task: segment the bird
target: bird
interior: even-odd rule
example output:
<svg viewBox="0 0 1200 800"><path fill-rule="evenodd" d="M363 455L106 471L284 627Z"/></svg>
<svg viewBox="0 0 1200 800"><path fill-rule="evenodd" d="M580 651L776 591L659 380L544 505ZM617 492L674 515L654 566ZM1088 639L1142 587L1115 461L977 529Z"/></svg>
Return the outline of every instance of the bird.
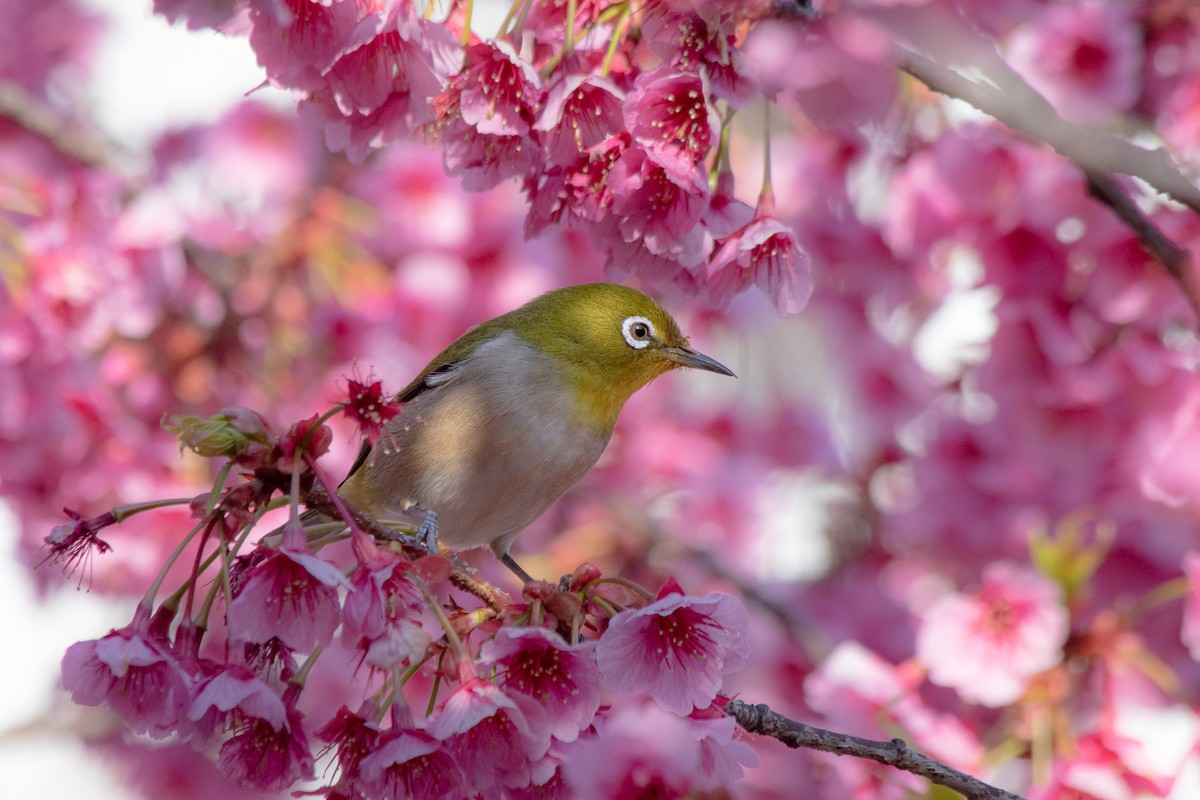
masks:
<svg viewBox="0 0 1200 800"><path fill-rule="evenodd" d="M555 288L514 310L473 327L437 355L395 398L403 409L385 425L373 446L366 440L338 493L347 503L380 521L405 523L433 553L439 542L454 551L486 547L525 584L534 579L509 555L514 538L595 466L611 437L624 404L639 389L666 372L683 367L736 377L728 367L693 349L673 318L653 299L633 288L609 282Z"/></svg>

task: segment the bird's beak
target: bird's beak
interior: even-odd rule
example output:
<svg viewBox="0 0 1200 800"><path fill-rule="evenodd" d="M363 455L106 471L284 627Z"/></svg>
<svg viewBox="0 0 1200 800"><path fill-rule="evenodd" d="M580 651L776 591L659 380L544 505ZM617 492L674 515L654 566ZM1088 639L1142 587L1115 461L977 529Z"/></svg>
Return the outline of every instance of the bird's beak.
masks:
<svg viewBox="0 0 1200 800"><path fill-rule="evenodd" d="M668 359L682 366L713 372L737 378L735 374L728 368L709 356L705 355L684 347L666 347L662 350Z"/></svg>

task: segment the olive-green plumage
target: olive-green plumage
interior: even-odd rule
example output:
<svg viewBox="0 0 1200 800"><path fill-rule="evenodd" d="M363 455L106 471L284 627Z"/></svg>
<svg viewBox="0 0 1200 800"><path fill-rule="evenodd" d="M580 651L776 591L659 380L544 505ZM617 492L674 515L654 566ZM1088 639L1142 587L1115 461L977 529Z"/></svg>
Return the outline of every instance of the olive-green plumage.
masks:
<svg viewBox="0 0 1200 800"><path fill-rule="evenodd" d="M523 578L524 574L507 555L511 540L596 463L610 437L622 406L635 391L670 369L686 366L732 375L726 367L692 350L673 319L657 303L635 289L611 284L588 284L551 291L517 309L472 328L438 355L399 395L405 410L386 426L374 450L366 447L338 493L352 504L380 519L435 525L438 539L455 550L487 545Z"/></svg>

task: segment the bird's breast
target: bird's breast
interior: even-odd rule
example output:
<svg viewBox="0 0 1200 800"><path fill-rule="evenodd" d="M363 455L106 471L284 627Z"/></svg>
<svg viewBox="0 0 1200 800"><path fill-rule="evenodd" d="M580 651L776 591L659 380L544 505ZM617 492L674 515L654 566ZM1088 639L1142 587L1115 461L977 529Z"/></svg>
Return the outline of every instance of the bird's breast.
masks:
<svg viewBox="0 0 1200 800"><path fill-rule="evenodd" d="M479 348L419 395L385 429L363 476L350 488L358 493L359 504L376 513L395 517L412 504L438 513L441 540L453 548L467 548L509 541L586 473L598 459L611 436L612 426L587 419L552 357L537 352L512 334L503 334Z"/></svg>

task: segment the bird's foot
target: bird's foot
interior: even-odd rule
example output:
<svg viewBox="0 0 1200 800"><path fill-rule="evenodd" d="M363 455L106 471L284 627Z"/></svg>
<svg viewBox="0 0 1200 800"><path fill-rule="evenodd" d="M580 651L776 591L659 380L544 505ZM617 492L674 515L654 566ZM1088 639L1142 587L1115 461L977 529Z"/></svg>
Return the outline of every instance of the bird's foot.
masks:
<svg viewBox="0 0 1200 800"><path fill-rule="evenodd" d="M438 518L436 513L430 510L426 510L422 521L417 532L416 536L418 543L426 547L429 552L433 554L438 554Z"/></svg>

